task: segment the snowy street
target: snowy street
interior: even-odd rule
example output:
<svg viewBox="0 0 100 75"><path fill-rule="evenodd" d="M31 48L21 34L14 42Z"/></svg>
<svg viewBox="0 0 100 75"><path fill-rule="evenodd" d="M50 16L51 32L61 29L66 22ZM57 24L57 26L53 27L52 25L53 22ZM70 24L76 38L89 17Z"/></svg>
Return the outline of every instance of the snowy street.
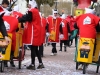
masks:
<svg viewBox="0 0 100 75"><path fill-rule="evenodd" d="M76 70L75 67L76 69L76 63L74 61L74 55L75 49L74 45L69 48L68 46L67 51L68 52L61 51L63 52L59 52L59 44L57 44L57 46L58 54L55 56L50 56L51 50L51 46L48 46L44 47L44 55L43 59L42 57L45 68L43 69L41 69L37 70L39 69L33 70L27 70L26 67L27 66L29 65L31 60L30 59L30 50L27 50L26 53L24 61L22 63L22 69L19 70L17 67L18 63L19 62L15 61L16 67L14 68L11 67L5 68L4 73L0 73L0 75L83 75L82 72L84 71L80 70ZM94 65L89 65L87 69L87 71L85 75L100 75L100 69L99 72L98 74L96 74L96 66ZM38 65L38 61L36 57L36 68Z"/></svg>

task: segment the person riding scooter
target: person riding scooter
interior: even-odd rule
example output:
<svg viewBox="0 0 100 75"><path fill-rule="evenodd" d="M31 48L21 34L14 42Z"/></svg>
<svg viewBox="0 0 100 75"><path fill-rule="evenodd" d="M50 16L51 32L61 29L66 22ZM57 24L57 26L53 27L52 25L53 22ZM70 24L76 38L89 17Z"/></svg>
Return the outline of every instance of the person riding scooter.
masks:
<svg viewBox="0 0 100 75"><path fill-rule="evenodd" d="M99 21L100 20L99 17L98 18L95 14L95 10L87 8L85 8L85 14L83 14L79 16L76 18L76 22L74 26L75 28L79 30L79 34L80 38L87 38L96 39L96 33L99 32L100 32L100 28ZM94 52L93 55L95 52L96 44L94 44Z"/></svg>

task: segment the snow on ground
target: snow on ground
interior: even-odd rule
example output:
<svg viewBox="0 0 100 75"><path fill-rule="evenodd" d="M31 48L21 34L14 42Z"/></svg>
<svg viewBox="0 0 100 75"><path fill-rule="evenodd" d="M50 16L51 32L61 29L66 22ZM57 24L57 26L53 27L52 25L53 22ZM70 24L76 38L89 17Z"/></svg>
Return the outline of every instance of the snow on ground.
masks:
<svg viewBox="0 0 100 75"><path fill-rule="evenodd" d="M4 73L0 73L0 75L83 75L85 74L82 74L82 70L77 70L75 69L76 65L76 64L73 59L74 59L74 57L75 47L68 48L67 52L63 52L65 51L60 52L58 51L57 55L55 56L50 56L51 50L51 46L47 46L46 48L45 46L44 56L46 57L43 57L43 62L45 66L45 67L44 69L28 70L26 68L27 65L29 65L31 60L30 59L30 51L27 51L26 54L25 59L22 63L22 69L18 70L20 69L17 68L18 62L14 62L16 63L16 67L14 68L10 68L12 67L5 68L5 69ZM87 69L87 71L85 75L96 75L100 75L100 69L98 74L96 74L96 66L94 65L89 65ZM38 65L38 61L36 57L36 68ZM59 45L58 47L57 45L57 50L59 50Z"/></svg>

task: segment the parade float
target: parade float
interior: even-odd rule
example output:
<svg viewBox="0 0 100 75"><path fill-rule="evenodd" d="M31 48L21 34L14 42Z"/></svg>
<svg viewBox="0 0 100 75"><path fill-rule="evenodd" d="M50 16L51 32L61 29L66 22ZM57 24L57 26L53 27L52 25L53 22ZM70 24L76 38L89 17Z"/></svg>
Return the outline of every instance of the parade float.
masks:
<svg viewBox="0 0 100 75"><path fill-rule="evenodd" d="M75 54L76 69L77 70L81 70L79 69L83 70L83 74L86 74L87 70L87 69L91 63L91 65L96 65L97 66L96 73L98 73L100 64L100 45L99 47L100 43L100 34L98 31L96 34L96 38L95 39L93 38L85 38L80 36L78 40L76 41L78 41L77 44ZM85 11L84 10L85 8L89 8L94 9L95 7L94 8L94 3L98 1L96 0L73 0L76 4L77 6L75 10L75 16L77 16L83 14L84 14ZM89 19L90 20L88 17L87 19L83 19L86 20L87 23ZM89 25L87 27L91 24L82 24L85 25ZM83 22L83 20L82 21L79 22ZM85 30L84 27L83 29ZM81 65L81 69L80 67Z"/></svg>
<svg viewBox="0 0 100 75"><path fill-rule="evenodd" d="M90 7L92 2L93 3L97 2L97 0L96 0L73 0L73 1L76 6L74 14L75 13L74 15L77 16L83 14L85 12L84 9Z"/></svg>

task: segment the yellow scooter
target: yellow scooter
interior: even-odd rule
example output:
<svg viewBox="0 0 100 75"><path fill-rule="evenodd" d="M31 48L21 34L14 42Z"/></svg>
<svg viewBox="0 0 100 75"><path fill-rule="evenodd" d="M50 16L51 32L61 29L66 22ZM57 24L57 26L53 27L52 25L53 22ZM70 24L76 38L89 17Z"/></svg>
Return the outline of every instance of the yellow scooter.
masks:
<svg viewBox="0 0 100 75"><path fill-rule="evenodd" d="M9 61L10 59L11 48L12 40L8 46L6 46L0 45L0 72L3 72L4 70L4 61ZM3 41L1 42L5 41L1 33L0 34L0 41ZM10 39L12 39L12 34L8 34Z"/></svg>
<svg viewBox="0 0 100 75"><path fill-rule="evenodd" d="M19 45L20 41L20 33L16 33L16 47L15 48L13 61L18 61L19 65L18 63L18 68L21 69L21 63L23 59L24 61L25 50L24 52L24 48L23 45L21 50L20 47L20 43ZM0 72L3 72L4 70L4 61L10 61L11 48L12 42L11 40L11 43L7 46L0 46ZM0 34L0 41L5 41L3 38L2 34ZM9 38L12 39L12 34L10 33L8 33Z"/></svg>
<svg viewBox="0 0 100 75"><path fill-rule="evenodd" d="M79 64L82 63L83 67L83 74L87 73L86 72L86 69L89 64L94 64L94 62L97 66L97 71L96 71L98 74L99 64L97 63L100 63L99 56L100 48L99 44L100 46L100 38L99 40L100 36L100 33L97 33L96 41L95 39L87 38L81 38L80 36L79 40L76 50L75 57L76 55L75 59L76 57L76 69L78 69ZM97 48L94 48L94 44L95 46ZM96 46L95 44L96 42Z"/></svg>

